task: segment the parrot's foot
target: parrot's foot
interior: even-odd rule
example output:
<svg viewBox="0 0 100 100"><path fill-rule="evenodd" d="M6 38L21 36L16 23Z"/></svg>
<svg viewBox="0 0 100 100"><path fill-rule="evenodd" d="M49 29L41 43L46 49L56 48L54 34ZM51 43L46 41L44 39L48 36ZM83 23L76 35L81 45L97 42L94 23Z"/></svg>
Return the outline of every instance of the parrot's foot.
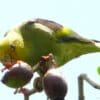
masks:
<svg viewBox="0 0 100 100"><path fill-rule="evenodd" d="M4 68L1 69L1 72L4 72L6 70L10 70L13 66L15 64L20 64L22 62L20 60L16 60L18 61L11 63L13 62L8 61L10 62L5 62L4 64Z"/></svg>
<svg viewBox="0 0 100 100"><path fill-rule="evenodd" d="M8 70L14 65L10 62L6 62L5 64L4 62L4 68L1 69L1 72L4 72L7 68Z"/></svg>
<svg viewBox="0 0 100 100"><path fill-rule="evenodd" d="M57 65L55 59L54 61L54 57L52 53L49 53L48 55L40 57L42 58L40 59L47 62L48 61L52 63L52 64L56 66Z"/></svg>
<svg viewBox="0 0 100 100"><path fill-rule="evenodd" d="M39 63L39 68L38 68L41 75L40 76L42 75L43 77L44 75L48 70L52 68L56 68L57 66L56 62L52 53L49 54L45 56L42 56Z"/></svg>

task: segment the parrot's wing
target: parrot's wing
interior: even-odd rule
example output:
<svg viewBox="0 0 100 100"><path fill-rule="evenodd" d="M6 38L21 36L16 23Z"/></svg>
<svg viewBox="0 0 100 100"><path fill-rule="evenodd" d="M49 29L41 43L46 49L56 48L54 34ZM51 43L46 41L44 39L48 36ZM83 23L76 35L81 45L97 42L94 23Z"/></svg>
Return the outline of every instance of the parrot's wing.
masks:
<svg viewBox="0 0 100 100"><path fill-rule="evenodd" d="M60 41L62 41L62 42L73 42L73 41L83 42L84 43L84 42L87 43L87 42L90 42L90 43L93 42L93 40L89 40L89 39L84 38L72 30L68 28L66 28L67 30L65 31L66 34L63 34L63 32L61 30L63 30L64 26L61 25L53 21L47 20L46 19L37 18L36 20L32 21L32 22L34 22L34 25L35 23L38 23L43 25L47 27L51 30L52 30L52 32L54 32L56 34L57 32L61 32L61 35L58 37L55 38L58 39L58 41L60 40ZM66 33L69 32L69 33ZM30 21L31 22L31 21Z"/></svg>
<svg viewBox="0 0 100 100"><path fill-rule="evenodd" d="M41 24L51 29L56 32L57 31L63 28L63 26L53 21L42 19L39 18L37 19L33 22Z"/></svg>

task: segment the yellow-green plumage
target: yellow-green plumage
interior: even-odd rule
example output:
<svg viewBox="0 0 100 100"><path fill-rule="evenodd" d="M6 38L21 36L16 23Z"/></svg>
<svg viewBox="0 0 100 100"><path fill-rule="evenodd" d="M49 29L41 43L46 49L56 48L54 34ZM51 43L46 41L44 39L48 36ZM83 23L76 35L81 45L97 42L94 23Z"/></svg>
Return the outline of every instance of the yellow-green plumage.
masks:
<svg viewBox="0 0 100 100"><path fill-rule="evenodd" d="M2 63L4 63L8 60L16 61L17 60L22 60L26 62L32 66L36 64L39 60L41 56L51 53L53 54L58 65L59 66L60 66L73 59L81 55L93 52L100 52L100 45L97 46L96 44L99 44L99 41L89 40L84 38L80 36L76 33L70 29L68 28L63 27L63 26L56 23L52 21L50 21L43 19L35 19L37 20L25 22L20 25L13 28L6 33L5 37L1 40L0 41L0 59Z"/></svg>

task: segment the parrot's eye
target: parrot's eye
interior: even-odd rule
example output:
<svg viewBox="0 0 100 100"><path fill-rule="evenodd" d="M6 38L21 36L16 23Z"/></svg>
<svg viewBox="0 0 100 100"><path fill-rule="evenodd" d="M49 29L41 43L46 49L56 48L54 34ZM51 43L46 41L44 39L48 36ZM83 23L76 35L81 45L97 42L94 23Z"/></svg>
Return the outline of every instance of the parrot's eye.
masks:
<svg viewBox="0 0 100 100"><path fill-rule="evenodd" d="M10 48L13 50L17 49L16 48L16 46L12 44L11 43Z"/></svg>

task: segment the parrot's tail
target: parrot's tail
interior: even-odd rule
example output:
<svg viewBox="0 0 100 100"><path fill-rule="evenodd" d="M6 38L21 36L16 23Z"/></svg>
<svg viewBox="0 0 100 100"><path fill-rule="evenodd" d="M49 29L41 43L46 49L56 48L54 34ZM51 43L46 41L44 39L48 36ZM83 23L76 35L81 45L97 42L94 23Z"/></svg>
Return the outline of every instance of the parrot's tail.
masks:
<svg viewBox="0 0 100 100"><path fill-rule="evenodd" d="M100 41L94 40L93 40L95 44L95 47L96 45L99 49L100 47Z"/></svg>

